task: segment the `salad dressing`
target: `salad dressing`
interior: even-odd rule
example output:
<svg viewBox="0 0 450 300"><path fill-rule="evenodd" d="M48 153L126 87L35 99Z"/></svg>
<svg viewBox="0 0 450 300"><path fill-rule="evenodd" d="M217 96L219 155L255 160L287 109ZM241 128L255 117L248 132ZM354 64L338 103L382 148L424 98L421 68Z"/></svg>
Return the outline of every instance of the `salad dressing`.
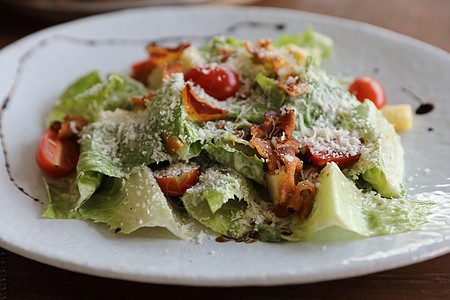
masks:
<svg viewBox="0 0 450 300"><path fill-rule="evenodd" d="M434 104L430 103L423 103L416 109L415 113L419 115L430 113L434 108Z"/></svg>
<svg viewBox="0 0 450 300"><path fill-rule="evenodd" d="M420 105L415 111L415 112L417 115L421 115L429 113L433 111L434 109L434 104L432 103L425 103L422 98L421 98L414 93L410 90L403 86L402 85L402 90L409 94L412 97L417 101L421 104Z"/></svg>

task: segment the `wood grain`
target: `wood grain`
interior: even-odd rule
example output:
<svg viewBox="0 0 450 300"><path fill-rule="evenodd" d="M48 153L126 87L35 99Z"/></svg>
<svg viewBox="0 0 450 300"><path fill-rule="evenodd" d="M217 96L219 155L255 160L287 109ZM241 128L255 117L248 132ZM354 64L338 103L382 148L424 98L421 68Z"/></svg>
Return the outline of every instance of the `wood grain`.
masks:
<svg viewBox="0 0 450 300"><path fill-rule="evenodd" d="M130 282L119 280L107 279L66 271L26 259L10 252L6 252L8 295L9 299L65 299L69 300L74 299L178 299L212 299L216 300L231 299L263 300L268 299L411 299L450 299L450 254L421 263L393 270L360 277L312 284L268 287L251 287L229 288L171 286Z"/></svg>
<svg viewBox="0 0 450 300"><path fill-rule="evenodd" d="M389 29L418 39L450 52L450 0L365 0L361 1L357 0L276 0L264 0L258 2L258 5L285 8L290 8L351 19L368 23Z"/></svg>

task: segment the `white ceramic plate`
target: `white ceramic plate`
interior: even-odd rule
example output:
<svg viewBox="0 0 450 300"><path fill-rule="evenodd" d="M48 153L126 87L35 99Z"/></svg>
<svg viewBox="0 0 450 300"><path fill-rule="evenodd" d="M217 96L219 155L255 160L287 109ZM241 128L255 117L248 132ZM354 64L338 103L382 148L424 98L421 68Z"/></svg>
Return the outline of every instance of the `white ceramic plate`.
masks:
<svg viewBox="0 0 450 300"><path fill-rule="evenodd" d="M448 53L413 39L379 28L356 22L295 11L257 8L207 7L165 7L124 11L92 17L54 27L29 36L0 51L0 96L6 98L15 80L13 92L7 103L4 98L1 125L4 149L8 154L7 163L4 156L0 154L0 246L19 254L54 266L100 276L156 283L216 286L265 285L313 282L361 275L414 263L447 253L450 249L450 178L446 163L450 147L449 95L450 59ZM418 108L419 102L401 88L407 88L425 101L434 103L436 108L432 113L415 117L413 129L401 135L406 150L407 178L406 184L412 197L437 201L429 222L419 231L344 242L322 243L217 243L211 238L204 238L201 245L191 241L179 241L161 229L143 229L127 236L108 232L107 226L78 220L49 220L41 217L47 202L39 171L34 161L34 151L43 128L43 120L55 98L69 82L94 68L104 73L112 71L128 72L130 63L147 57L144 48L147 41L169 36L204 36L222 32L231 25L250 21L286 25L282 31L271 25L240 25L229 34L252 41L259 37L276 37L282 32L300 32L308 23L335 40L335 54L326 64L327 70L345 76L373 75L385 86L390 103L408 103ZM38 200L34 201L19 190L18 186ZM9 168L14 184L7 173L6 164ZM14 77L20 64L19 77Z"/></svg>

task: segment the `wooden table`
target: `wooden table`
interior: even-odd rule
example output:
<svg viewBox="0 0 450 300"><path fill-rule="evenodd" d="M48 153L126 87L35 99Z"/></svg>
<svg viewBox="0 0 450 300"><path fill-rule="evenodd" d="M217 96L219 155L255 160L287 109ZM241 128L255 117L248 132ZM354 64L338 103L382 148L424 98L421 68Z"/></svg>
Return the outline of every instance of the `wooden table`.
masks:
<svg viewBox="0 0 450 300"><path fill-rule="evenodd" d="M361 277L313 284L267 287L217 288L204 288L147 284L100 278L67 271L45 265L19 256L7 251L0 250L0 279L6 275L5 287L0 284L0 300L7 299L189 299L352 299L450 299L450 254L424 262L401 268ZM273 6L298 9L348 18L363 21L387 28L422 40L450 52L450 0L368 0L364 1L352 0L302 0L298 1L280 0L265 0L253 1L252 5ZM59 22L15 15L0 6L0 49L26 35Z"/></svg>

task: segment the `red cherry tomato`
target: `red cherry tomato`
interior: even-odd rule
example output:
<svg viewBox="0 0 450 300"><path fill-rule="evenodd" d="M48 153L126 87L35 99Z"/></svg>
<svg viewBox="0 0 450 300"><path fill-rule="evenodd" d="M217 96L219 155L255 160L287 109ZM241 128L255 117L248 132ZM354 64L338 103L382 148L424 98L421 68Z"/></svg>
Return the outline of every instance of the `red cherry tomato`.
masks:
<svg viewBox="0 0 450 300"><path fill-rule="evenodd" d="M76 141L70 138L58 139L58 131L49 129L44 132L40 139L36 153L36 160L41 170L47 174L53 176L63 176L68 174L75 170L77 163L79 154L78 151L78 146Z"/></svg>
<svg viewBox="0 0 450 300"><path fill-rule="evenodd" d="M354 163L360 158L360 153L353 155L340 153L336 152L330 153L326 153L309 149L307 153L310 159L313 164L319 167L325 167L327 163L331 162L335 162L340 168L345 167Z"/></svg>
<svg viewBox="0 0 450 300"><path fill-rule="evenodd" d="M184 75L186 81L191 81L195 84L197 84L203 88L207 94L221 101L235 95L238 91L240 87L240 82L237 74L229 68L223 65L215 65L212 64L195 67L187 71Z"/></svg>
<svg viewBox="0 0 450 300"><path fill-rule="evenodd" d="M155 178L162 191L166 194L170 196L182 196L186 191L188 189L193 186L198 182L199 171L198 167L186 170L181 170L174 174L169 173L165 176L164 173L160 173L156 172L155 174Z"/></svg>
<svg viewBox="0 0 450 300"><path fill-rule="evenodd" d="M349 86L348 91L354 95L360 102L364 102L365 99L368 99L372 101L379 110L386 104L386 100L384 88L382 86L378 81L371 77L367 76L363 76L355 79L353 83Z"/></svg>

